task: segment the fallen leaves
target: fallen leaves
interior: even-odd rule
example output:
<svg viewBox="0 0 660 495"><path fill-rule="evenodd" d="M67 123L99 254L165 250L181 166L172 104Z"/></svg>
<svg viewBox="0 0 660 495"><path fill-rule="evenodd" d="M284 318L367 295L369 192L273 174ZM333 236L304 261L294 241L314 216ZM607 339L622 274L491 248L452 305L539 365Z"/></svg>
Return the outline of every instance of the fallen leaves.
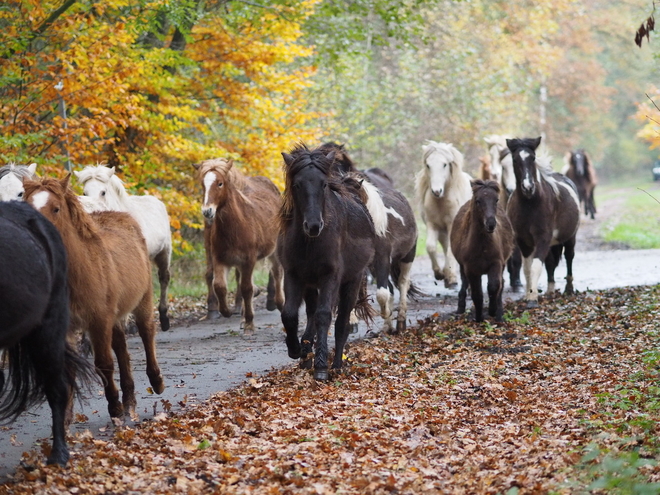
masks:
<svg viewBox="0 0 660 495"><path fill-rule="evenodd" d="M67 471L43 465L40 454L32 452L25 461L36 470L18 469L14 483L0 486L0 492L57 493L77 487L80 493L112 492L189 493L421 493L504 493L515 487L519 493L570 492L581 450L596 439L609 449L626 436L641 439L641 448L656 452L631 422L621 433L614 427L639 415L644 403L639 392L657 387L657 374L645 366L652 358L648 350L657 348L658 288L625 289L544 300L540 308L498 326L476 324L463 318L428 318L419 328L396 337L384 336L352 345L344 373L334 373L328 384L315 382L308 371L291 367L259 377L250 375L243 386L217 395L179 415L162 413L136 428L117 427L113 439L96 440L88 433L72 440L72 459ZM644 465L643 477L652 480L660 477L658 467ZM660 412L644 410L645 417L658 422ZM509 303L510 315L523 315L523 309ZM618 390L621 399L603 399Z"/></svg>

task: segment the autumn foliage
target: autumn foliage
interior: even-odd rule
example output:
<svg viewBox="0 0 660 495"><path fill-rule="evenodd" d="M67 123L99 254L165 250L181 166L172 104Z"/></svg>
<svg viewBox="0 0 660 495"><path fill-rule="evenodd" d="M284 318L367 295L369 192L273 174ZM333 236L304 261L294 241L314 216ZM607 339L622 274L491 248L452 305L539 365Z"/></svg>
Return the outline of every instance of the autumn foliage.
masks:
<svg viewBox="0 0 660 495"><path fill-rule="evenodd" d="M0 141L1 162L39 162L39 173L63 175L68 156L75 169L102 161L115 166L133 193L151 193L166 201L176 231L183 223L199 227L198 195L190 164L222 155L235 158L247 173L270 175L277 183L280 178L280 152L299 139L316 140L320 134L315 125L315 113L307 111L307 91L315 68L304 64L312 49L299 44L301 21L312 12L316 0L303 1L293 13L276 6L247 14L222 5L200 12L197 2L130 1L84 2L31 0L5 2L0 9L0 123L3 137ZM66 106L66 120L62 118L61 100Z"/></svg>

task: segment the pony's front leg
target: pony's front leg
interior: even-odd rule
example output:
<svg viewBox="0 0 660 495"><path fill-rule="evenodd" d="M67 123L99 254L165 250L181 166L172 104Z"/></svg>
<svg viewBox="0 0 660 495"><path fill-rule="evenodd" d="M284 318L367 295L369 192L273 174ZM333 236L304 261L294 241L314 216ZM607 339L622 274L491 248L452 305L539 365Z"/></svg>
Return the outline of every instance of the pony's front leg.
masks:
<svg viewBox="0 0 660 495"><path fill-rule="evenodd" d="M307 322L305 331L302 336L301 342L302 346L300 367L304 369L308 369L312 367L313 349L315 334L315 315L318 304L318 293L317 289L306 289L304 296L306 310Z"/></svg>
<svg viewBox="0 0 660 495"><path fill-rule="evenodd" d="M314 378L320 381L324 381L328 380L328 349L327 342L328 332L332 318L332 311L333 303L336 299L336 292L340 281L333 278L327 279L321 285L316 313L315 312L314 323L316 328L314 370Z"/></svg>
<svg viewBox="0 0 660 495"><path fill-rule="evenodd" d="M393 296L389 288L390 260L390 251L382 248L377 252L373 264L373 274L376 279L377 290L376 294L376 298L380 308L380 312L383 322L382 332L390 333L393 329L392 321L393 303Z"/></svg>
<svg viewBox="0 0 660 495"><path fill-rule="evenodd" d="M431 261L434 276L436 280L442 280L444 277L443 271L440 268L439 264L437 260L437 255L438 233L434 225L427 224L427 230L426 249L428 254Z"/></svg>
<svg viewBox="0 0 660 495"><path fill-rule="evenodd" d="M445 265L443 270L444 280L444 284L446 288L454 288L458 285L458 280L459 265L451 249L450 242L450 233L448 229L447 232L441 234L439 237L440 242L443 248L445 259Z"/></svg>
<svg viewBox="0 0 660 495"><path fill-rule="evenodd" d="M234 303L233 314L242 315L243 309L243 298L241 290L241 272L237 266L234 270L234 275L236 283L236 290L234 299ZM229 269L227 273L229 276Z"/></svg>
<svg viewBox="0 0 660 495"><path fill-rule="evenodd" d="M507 261L507 269L509 274L510 286L514 292L519 292L522 287L522 284L520 280L520 274L522 263L522 255L518 246L515 246L513 251L510 257Z"/></svg>
<svg viewBox="0 0 660 495"><path fill-rule="evenodd" d="M253 261L249 261L240 268L241 275L241 281L240 288L236 289L240 291L243 299L244 311L244 317L245 321L244 326L244 332L247 334L253 333L255 329L254 323L253 300L254 288L252 278L255 262Z"/></svg>
<svg viewBox="0 0 660 495"><path fill-rule="evenodd" d="M169 283L171 278L170 271L170 267L171 251L169 247L164 249L155 256L154 261L157 267L160 289L159 306L158 304L159 318L162 331L166 331L170 328L170 324L168 314L168 300L167 296Z"/></svg>
<svg viewBox="0 0 660 495"><path fill-rule="evenodd" d="M400 295L399 308L397 319L396 333L400 333L406 329L407 307L407 295L411 284L410 271L412 266L412 262L407 263L402 261L400 264L400 273L398 282Z"/></svg>
<svg viewBox="0 0 660 495"><path fill-rule="evenodd" d="M230 317L232 313L228 306L227 297L227 274L229 267L221 263L214 262L213 271L213 288L218 301L220 313L226 317Z"/></svg>
<svg viewBox="0 0 660 495"><path fill-rule="evenodd" d="M108 403L108 411L111 417L116 418L122 417L123 413L123 406L119 399L119 393L114 381L114 363L112 355L112 342L113 338L112 321L98 320L90 323L88 333L92 344L95 367L103 382L106 399Z"/></svg>
<svg viewBox="0 0 660 495"><path fill-rule="evenodd" d="M574 237L567 241L564 245L564 256L566 261L567 267L566 285L565 290L565 294L572 294L574 291L573 282L572 265L575 253L575 243L576 239Z"/></svg>
<svg viewBox="0 0 660 495"><path fill-rule="evenodd" d="M467 277L468 278L471 292L471 297L473 302L475 313L475 322L481 322L484 320L483 311L483 291L482 287L481 274L470 273Z"/></svg>
<svg viewBox="0 0 660 495"><path fill-rule="evenodd" d="M341 369L343 362L344 347L348 338L350 314L356 304L360 288L362 281L362 277L358 277L357 279L347 283L340 289L338 309L335 325L335 352L332 369ZM314 377L318 379L324 379L321 378Z"/></svg>
<svg viewBox="0 0 660 495"><path fill-rule="evenodd" d="M555 282L554 273L556 268L560 261L563 250L563 245L555 245L550 248L548 255L547 254L545 261L545 265L547 276L547 291L546 291L549 296L555 293Z"/></svg>
<svg viewBox="0 0 660 495"><path fill-rule="evenodd" d="M459 267L460 271L461 281L461 286L459 290L458 297L458 301L457 314L464 314L466 309L466 305L467 291L469 284L464 268L461 264Z"/></svg>
<svg viewBox="0 0 660 495"><path fill-rule="evenodd" d="M299 310L303 297L303 285L291 274L287 274L284 279L285 302L281 314L281 319L286 331L286 343L289 357L293 359L299 359L301 356L301 346L298 337L298 316Z"/></svg>
<svg viewBox="0 0 660 495"><path fill-rule="evenodd" d="M205 279L207 286L208 293L207 298L207 319L215 319L219 318L220 314L218 309L219 305L217 297L216 297L213 285L214 274L212 257L211 238L211 224L205 219L204 232L204 244L206 259L206 264Z"/></svg>
<svg viewBox="0 0 660 495"><path fill-rule="evenodd" d="M543 261L532 254L529 256L523 258L523 269L526 281L526 293L524 299L527 303L527 308L533 308L538 306L538 282L542 271L543 265Z"/></svg>
<svg viewBox="0 0 660 495"><path fill-rule="evenodd" d="M503 316L502 293L504 284L503 275L504 266L498 264L496 267L491 269L487 275L488 276L487 289L489 297L489 303L488 312L491 317L494 317L497 322L503 322Z"/></svg>
<svg viewBox="0 0 660 495"><path fill-rule="evenodd" d="M146 294L141 303L133 312L140 337L145 351L146 363L146 372L153 390L156 394L160 394L165 390L164 382L159 365L157 361L155 340L156 336L156 329L153 323L151 301L151 296Z"/></svg>

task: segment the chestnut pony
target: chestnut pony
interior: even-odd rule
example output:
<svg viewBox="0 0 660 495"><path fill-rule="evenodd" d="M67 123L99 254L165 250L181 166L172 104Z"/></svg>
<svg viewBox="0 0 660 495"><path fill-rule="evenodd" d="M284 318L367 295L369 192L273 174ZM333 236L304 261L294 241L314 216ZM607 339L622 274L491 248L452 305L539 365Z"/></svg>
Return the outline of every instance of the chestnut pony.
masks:
<svg viewBox="0 0 660 495"><path fill-rule="evenodd" d="M125 317L132 313L145 348L148 376L154 391L159 394L164 390L163 379L156 359L155 342L156 329L153 319L153 295L150 260L145 240L138 224L128 213L109 211L86 213L70 186L68 176L63 179L44 178L38 181L24 180L25 200L52 222L59 231L67 251L69 261L68 282L70 292L71 328L81 328L88 334L92 344L95 365L104 382L110 416L120 418L125 412L135 419L135 389L123 326ZM122 394L122 402L114 381L112 351L117 356Z"/></svg>
<svg viewBox="0 0 660 495"><path fill-rule="evenodd" d="M213 273L213 288L218 301L220 313L227 318L233 314L227 303L227 273L231 267L238 267L237 282L244 308L244 331L248 333L254 330L253 296L254 292L252 276L256 262L268 257L271 263L271 274L275 288L275 306L281 310L284 300L282 285L283 272L275 253L279 226L277 215L282 203L280 192L270 179L261 176L246 177L234 166L233 161L219 158L205 161L195 166L204 189L202 212L205 218L212 222L206 247L212 251L206 255L211 262Z"/></svg>

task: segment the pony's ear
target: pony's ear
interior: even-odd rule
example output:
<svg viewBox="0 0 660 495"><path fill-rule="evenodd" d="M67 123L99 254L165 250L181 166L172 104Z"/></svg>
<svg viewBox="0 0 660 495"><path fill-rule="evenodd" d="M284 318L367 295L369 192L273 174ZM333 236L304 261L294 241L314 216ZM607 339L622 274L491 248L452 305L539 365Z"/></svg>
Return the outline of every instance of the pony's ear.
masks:
<svg viewBox="0 0 660 495"><path fill-rule="evenodd" d="M31 176L35 176L37 165L37 163L33 163L29 165L28 166L28 170Z"/></svg>
<svg viewBox="0 0 660 495"><path fill-rule="evenodd" d="M452 145L451 146L451 152L453 156L454 160L455 163L462 169L463 169L464 163L464 159L462 153Z"/></svg>
<svg viewBox="0 0 660 495"><path fill-rule="evenodd" d="M327 160L331 161L329 162L334 162L336 154L336 153L334 150L332 151L326 155Z"/></svg>
<svg viewBox="0 0 660 495"><path fill-rule="evenodd" d="M66 190L68 188L70 180L71 174L72 173L67 173L65 177L59 181L59 182L63 188L64 189Z"/></svg>
<svg viewBox="0 0 660 495"><path fill-rule="evenodd" d="M80 175L82 171L73 171L73 173L79 180L80 176Z"/></svg>
<svg viewBox="0 0 660 495"><path fill-rule="evenodd" d="M195 170L199 170L201 166L201 163L193 163L192 165Z"/></svg>
<svg viewBox="0 0 660 495"><path fill-rule="evenodd" d="M281 153L285 163L288 166L292 166L292 165L294 161L294 157L287 153L283 152Z"/></svg>
<svg viewBox="0 0 660 495"><path fill-rule="evenodd" d="M426 153L426 152L429 148L429 145L423 144L422 147L423 152Z"/></svg>
<svg viewBox="0 0 660 495"><path fill-rule="evenodd" d="M231 159L227 161L227 171L231 170L234 164L234 160L232 159Z"/></svg>
<svg viewBox="0 0 660 495"><path fill-rule="evenodd" d="M542 139L542 137L540 136L534 140L533 143L533 149L536 150L540 144Z"/></svg>
<svg viewBox="0 0 660 495"><path fill-rule="evenodd" d="M108 173L109 177L110 177L115 174L115 170L116 171L114 166L109 168L109 175Z"/></svg>

